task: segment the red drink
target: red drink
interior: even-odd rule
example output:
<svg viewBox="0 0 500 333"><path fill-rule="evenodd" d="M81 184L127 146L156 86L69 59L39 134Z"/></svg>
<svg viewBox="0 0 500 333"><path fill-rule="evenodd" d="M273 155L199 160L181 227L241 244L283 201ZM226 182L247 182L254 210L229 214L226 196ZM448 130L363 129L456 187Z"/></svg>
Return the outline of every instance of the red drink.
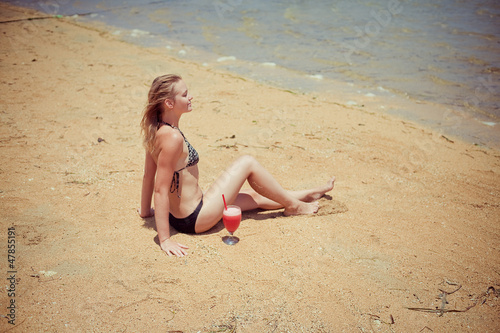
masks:
<svg viewBox="0 0 500 333"><path fill-rule="evenodd" d="M223 221L224 225L228 232L232 234L236 231L240 224L241 218L241 210L239 207L235 206L228 206L228 209L223 211Z"/></svg>

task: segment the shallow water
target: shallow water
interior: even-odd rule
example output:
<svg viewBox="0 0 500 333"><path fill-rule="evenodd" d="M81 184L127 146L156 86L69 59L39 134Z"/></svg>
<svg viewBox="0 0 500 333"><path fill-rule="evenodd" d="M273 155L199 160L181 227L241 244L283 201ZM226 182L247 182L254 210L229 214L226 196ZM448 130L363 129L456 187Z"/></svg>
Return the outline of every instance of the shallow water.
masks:
<svg viewBox="0 0 500 333"><path fill-rule="evenodd" d="M440 0L400 1L396 0L280 1L207 0L193 1L58 1L5 1L18 5L28 6L50 14L67 15L78 14L80 19L100 21L117 28L112 32L129 41L147 46L159 47L178 56L230 70L249 77L288 89L310 92L334 92L345 98L344 103L356 104L356 95L377 97L377 104L383 98L402 105L391 109L393 113L419 121L477 142L500 142L500 94L500 2L496 0ZM435 109L418 107L423 102L438 105ZM449 122L450 114L461 119Z"/></svg>

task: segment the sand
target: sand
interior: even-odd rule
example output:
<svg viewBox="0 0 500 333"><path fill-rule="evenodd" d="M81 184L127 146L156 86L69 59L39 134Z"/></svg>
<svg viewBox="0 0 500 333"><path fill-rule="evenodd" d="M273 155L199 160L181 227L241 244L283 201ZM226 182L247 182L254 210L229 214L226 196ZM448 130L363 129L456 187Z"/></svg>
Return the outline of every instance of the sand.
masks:
<svg viewBox="0 0 500 333"><path fill-rule="evenodd" d="M459 140L366 107L342 105L334 94L301 94L266 86L242 77L126 43L110 33L66 17L1 23L1 107L0 147L1 271L7 291L1 292L0 330L14 332L401 332L497 332L500 328L500 151ZM190 247L187 258L168 257L159 247L153 219L142 220L135 212L139 204L144 152L138 127L149 84L156 75L174 72L183 76L193 96L194 111L182 118L181 129L200 154L200 183L205 190L232 160L243 154L253 154L287 189L302 189L322 184L333 175L337 177L335 189L320 201L320 213L311 217L283 217L281 211L244 213L237 246L226 246L221 239L228 234L221 224L201 235L174 234L174 239ZM32 11L0 4L1 22L42 15Z"/></svg>

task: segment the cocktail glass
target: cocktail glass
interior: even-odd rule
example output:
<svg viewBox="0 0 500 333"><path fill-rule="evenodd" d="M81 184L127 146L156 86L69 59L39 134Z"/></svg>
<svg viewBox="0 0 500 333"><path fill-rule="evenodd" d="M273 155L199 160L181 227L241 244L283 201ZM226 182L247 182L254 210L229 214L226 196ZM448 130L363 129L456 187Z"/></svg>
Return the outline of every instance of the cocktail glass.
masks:
<svg viewBox="0 0 500 333"><path fill-rule="evenodd" d="M240 207L234 205L230 205L223 211L223 222L226 229L230 235L223 237L223 242L229 245L233 245L239 242L239 238L233 235L239 226L241 221L241 211Z"/></svg>

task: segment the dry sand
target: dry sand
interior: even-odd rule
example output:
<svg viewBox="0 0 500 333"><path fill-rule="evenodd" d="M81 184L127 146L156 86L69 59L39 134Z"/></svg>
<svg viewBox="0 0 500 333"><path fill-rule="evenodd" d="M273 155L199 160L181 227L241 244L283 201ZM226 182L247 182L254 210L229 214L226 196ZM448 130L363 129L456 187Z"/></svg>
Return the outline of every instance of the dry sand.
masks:
<svg viewBox="0 0 500 333"><path fill-rule="evenodd" d="M9 276L15 274L15 297L4 291L0 294L1 315L10 313L6 306L15 301L15 326L2 316L0 330L15 332L370 332L498 332L500 328L500 152L476 146L366 108L341 105L333 95L296 94L271 87L119 41L110 34L68 19L52 18L1 23L1 69L0 186L2 279L9 290ZM241 240L237 246L226 246L220 239L227 234L220 222L212 231L199 235L174 234L176 240L189 246L189 256L182 258L168 257L158 248L153 219L143 220L135 213L139 203L144 154L138 129L148 87L154 76L172 72L183 75L194 97L194 112L184 117L180 127L200 154L201 185L206 188L231 161L242 154L254 154L287 189L301 189L324 183L332 175L338 177L334 191L321 200L321 212L315 217L282 217L281 211L245 213L237 234ZM0 4L1 21L41 15L30 11ZM15 230L15 259L8 268L8 228Z"/></svg>

